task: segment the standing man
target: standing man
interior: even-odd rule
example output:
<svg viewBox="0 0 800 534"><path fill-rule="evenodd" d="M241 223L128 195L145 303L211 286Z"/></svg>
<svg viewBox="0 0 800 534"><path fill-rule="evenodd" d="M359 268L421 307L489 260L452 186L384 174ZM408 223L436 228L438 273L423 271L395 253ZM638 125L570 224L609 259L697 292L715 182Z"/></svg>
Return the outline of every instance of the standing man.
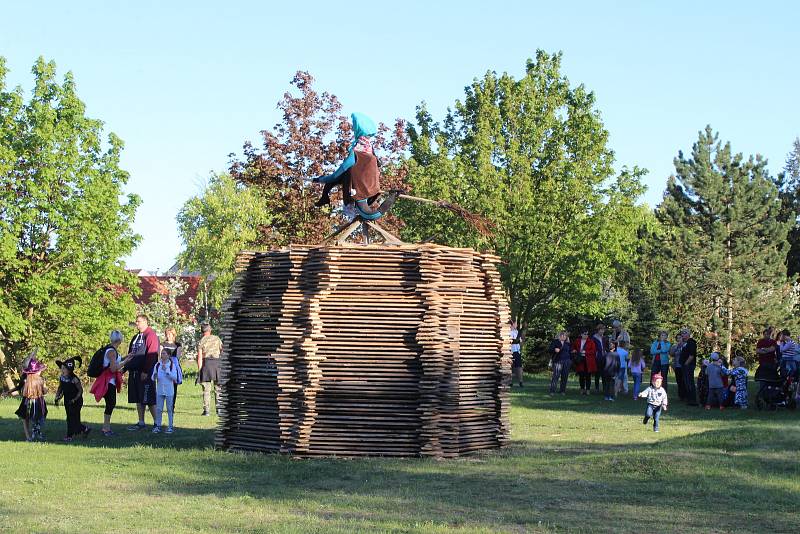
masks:
<svg viewBox="0 0 800 534"><path fill-rule="evenodd" d="M197 356L197 362L199 378L203 393L203 416L210 416L209 411L212 381L215 395L215 409L218 409L218 400L220 392L219 381L219 360L222 350L222 342L219 337L211 333L211 325L204 322L201 326L202 337L198 345Z"/></svg>
<svg viewBox="0 0 800 534"><path fill-rule="evenodd" d="M520 387L523 387L523 370L521 354L521 345L524 335L519 331L516 320L510 320L510 327L511 347L512 355L512 388L514 382L517 381Z"/></svg>
<svg viewBox="0 0 800 534"><path fill-rule="evenodd" d="M631 342L629 334L619 320L614 320L612 324L613 332L613 340L617 342L617 344L624 343L629 347Z"/></svg>
<svg viewBox="0 0 800 534"><path fill-rule="evenodd" d="M680 361L684 387L687 401L689 406L698 406L695 381L694 375L695 371L697 355L697 346L696 341L692 338L688 329L684 329L682 333L684 344L682 348Z"/></svg>
<svg viewBox="0 0 800 534"><path fill-rule="evenodd" d="M605 357L610 348L608 340L605 336L605 331L606 327L602 324L597 324L596 331L592 338L596 348L595 358L596 358L595 391L599 393L599 387L601 376L603 376L603 370L605 366Z"/></svg>
<svg viewBox="0 0 800 534"><path fill-rule="evenodd" d="M651 344L650 352L653 358L652 369L653 374L660 373L663 378L662 387L668 392L668 378L670 363L670 355L672 346L668 339L668 333L662 330L659 334L659 338Z"/></svg>
<svg viewBox="0 0 800 534"><path fill-rule="evenodd" d="M756 352L760 365L778 364L777 360L778 356L777 351L778 342L772 337L773 331L772 326L767 326L763 333L763 337L757 342L756 348Z"/></svg>
<svg viewBox="0 0 800 534"><path fill-rule="evenodd" d="M157 334L149 325L149 321L146 315L140 313L136 318L135 325L139 333L131 341L124 369L129 372L128 385L128 402L137 404L138 423L127 428L132 431L145 428L145 408L147 407L155 425L155 406L156 400L155 387L151 377L153 368L158 360L159 352L159 340Z"/></svg>
<svg viewBox="0 0 800 534"><path fill-rule="evenodd" d="M559 391L563 396L566 391L566 386L571 365L570 342L566 331L562 331L551 343L549 351L551 356L552 371L552 375L549 393L551 395L555 394L558 382L560 379L560 387Z"/></svg>
<svg viewBox="0 0 800 534"><path fill-rule="evenodd" d="M670 349L670 355L672 359L672 365L678 392L679 399L683 401L686 397L685 387L683 381L683 375L680 360L684 343L683 342L682 331L679 331L676 336L675 342Z"/></svg>

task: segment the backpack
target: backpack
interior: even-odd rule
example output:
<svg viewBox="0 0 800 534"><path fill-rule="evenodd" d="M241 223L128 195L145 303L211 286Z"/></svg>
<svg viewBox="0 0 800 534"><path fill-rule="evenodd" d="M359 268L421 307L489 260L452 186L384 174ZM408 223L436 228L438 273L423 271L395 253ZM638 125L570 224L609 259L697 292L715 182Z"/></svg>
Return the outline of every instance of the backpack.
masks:
<svg viewBox="0 0 800 534"><path fill-rule="evenodd" d="M104 358L107 350L114 347L111 345L106 345L95 352L92 357L87 368L87 375L92 378L98 378L104 369Z"/></svg>

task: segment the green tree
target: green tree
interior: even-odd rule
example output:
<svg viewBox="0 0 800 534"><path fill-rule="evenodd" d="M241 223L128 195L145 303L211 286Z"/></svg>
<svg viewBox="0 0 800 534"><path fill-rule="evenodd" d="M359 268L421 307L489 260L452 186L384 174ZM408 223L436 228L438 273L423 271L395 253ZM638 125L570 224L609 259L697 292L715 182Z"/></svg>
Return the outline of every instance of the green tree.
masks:
<svg viewBox="0 0 800 534"><path fill-rule="evenodd" d="M179 264L186 269L200 272L208 281L208 302L214 308L219 309L227 295L234 276L235 258L241 250L257 247L273 217L266 198L255 189L239 184L227 174L214 174L202 192L186 201L177 216L178 225L184 248L178 258Z"/></svg>
<svg viewBox="0 0 800 534"><path fill-rule="evenodd" d="M791 307L791 299L785 263L789 222L780 218L781 204L774 181L768 174L767 162L759 156L745 158L740 154L733 154L729 143L722 144L709 126L701 133L688 158L681 151L675 161L676 174L669 179L665 197L657 212L672 246L663 248L660 263L664 312L674 323L687 325L707 339L710 347L722 349L726 357L733 355L736 342L751 341L763 325L787 321Z"/></svg>
<svg viewBox="0 0 800 534"><path fill-rule="evenodd" d="M779 189L783 207L781 215L782 220L788 221L792 224L788 239L790 244L787 256L787 262L788 274L795 279L800 275L800 225L797 219L797 215L800 211L800 138L796 138L790 152L787 157L783 172L779 174L776 183Z"/></svg>
<svg viewBox="0 0 800 534"><path fill-rule="evenodd" d="M416 195L455 202L492 220L498 227L492 238L481 237L469 225L441 209L400 201L396 211L407 224L402 236L412 241L433 238L444 244L494 250L502 259L500 270L510 298L513 315L534 330L551 331L574 315L603 316L602 285L614 275L615 265L631 263L640 213L636 203L644 190L640 180L643 170L635 168L614 175L614 155L608 146L608 134L595 107L595 96L582 85L572 86L561 72L561 55L537 51L536 61L528 60L524 77L518 80L509 75L490 72L466 88L464 101L456 101L441 125L435 123L423 103L418 109L415 125L409 127L411 150L407 180Z"/></svg>
<svg viewBox="0 0 800 534"><path fill-rule="evenodd" d="M136 312L130 293L137 288L135 276L126 272L120 259L133 251L139 238L130 229L140 199L135 195L122 193L129 175L118 166L124 142L112 133L104 144L102 121L85 117L85 106L77 96L75 82L71 73L66 74L61 85L56 80L56 65L40 58L32 68L35 84L30 100L26 102L21 87L8 91L5 86L6 69L4 60L0 57L0 347L9 358L8 367L15 365L23 354L35 346L42 357L89 354L107 338L109 330L125 325Z"/></svg>

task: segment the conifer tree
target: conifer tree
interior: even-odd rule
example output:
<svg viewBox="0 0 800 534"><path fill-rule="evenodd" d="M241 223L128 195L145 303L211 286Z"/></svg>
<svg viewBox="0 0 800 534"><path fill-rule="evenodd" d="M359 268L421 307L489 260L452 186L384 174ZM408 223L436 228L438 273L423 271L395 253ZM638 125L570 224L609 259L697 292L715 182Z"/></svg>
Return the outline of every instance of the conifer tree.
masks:
<svg viewBox="0 0 800 534"><path fill-rule="evenodd" d="M688 158L681 151L675 161L676 174L670 178L664 200L656 213L667 231L671 246L665 248L660 268L663 274L661 291L667 311L678 324L690 325L696 333L704 333L714 347L722 350L729 359L735 343L753 335L764 324L786 320L790 309L785 261L789 223L780 218L781 206L777 188L766 167L767 162L759 156L745 158L740 154L733 154L729 143L722 144L709 126L701 133Z"/></svg>

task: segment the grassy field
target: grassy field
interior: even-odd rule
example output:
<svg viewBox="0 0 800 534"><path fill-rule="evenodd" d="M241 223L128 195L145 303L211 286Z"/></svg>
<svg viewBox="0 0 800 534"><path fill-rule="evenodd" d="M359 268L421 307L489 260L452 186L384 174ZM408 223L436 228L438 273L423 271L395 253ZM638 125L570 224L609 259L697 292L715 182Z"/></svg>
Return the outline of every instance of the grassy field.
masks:
<svg viewBox="0 0 800 534"><path fill-rule="evenodd" d="M529 377L524 390L515 389L512 396L513 443L508 449L453 461L411 460L293 460L288 457L224 453L212 449L213 418L202 418L199 388L186 383L179 392L174 436L124 430L135 421L135 411L123 402L114 415L115 437L105 438L98 432L103 410L91 400L82 413L96 431L85 441L63 444L64 408L51 407L47 428L48 444L24 443L21 424L13 415L18 400L0 400L0 532L22 532L360 532L798 532L800 528L800 414L790 412L704 411L675 404L663 418L661 432L656 434L640 420L644 405L625 398L610 404L600 398L576 396L574 381L567 397L545 395L545 377Z"/></svg>

